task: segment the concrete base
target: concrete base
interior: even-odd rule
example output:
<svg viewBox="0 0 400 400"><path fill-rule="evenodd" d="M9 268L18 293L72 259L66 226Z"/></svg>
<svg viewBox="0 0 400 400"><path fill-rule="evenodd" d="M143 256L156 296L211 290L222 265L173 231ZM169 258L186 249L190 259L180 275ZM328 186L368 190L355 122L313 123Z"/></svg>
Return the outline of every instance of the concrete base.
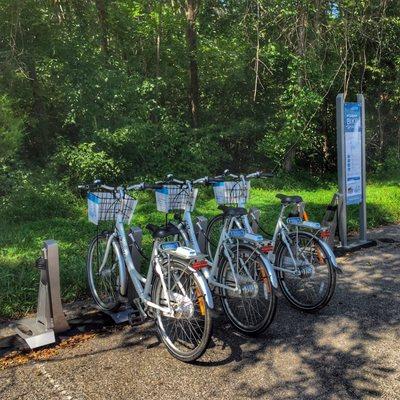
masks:
<svg viewBox="0 0 400 400"><path fill-rule="evenodd" d="M334 248L334 252L336 255L340 255L351 252L357 251L363 248L367 248L369 247L376 246L377 242L374 240L353 240L355 241L351 241L346 245L348 246L337 246Z"/></svg>
<svg viewBox="0 0 400 400"><path fill-rule="evenodd" d="M29 319L25 319L17 321L10 325L21 338L26 342L30 349L33 349L51 344L56 342L55 334L53 329L48 329L42 324L35 319L37 318L33 318Z"/></svg>
<svg viewBox="0 0 400 400"><path fill-rule="evenodd" d="M113 320L116 324L120 324L128 322L130 314L132 314L133 310L131 307L124 307L124 308L116 312L109 312L99 309L101 311L107 315L109 315Z"/></svg>

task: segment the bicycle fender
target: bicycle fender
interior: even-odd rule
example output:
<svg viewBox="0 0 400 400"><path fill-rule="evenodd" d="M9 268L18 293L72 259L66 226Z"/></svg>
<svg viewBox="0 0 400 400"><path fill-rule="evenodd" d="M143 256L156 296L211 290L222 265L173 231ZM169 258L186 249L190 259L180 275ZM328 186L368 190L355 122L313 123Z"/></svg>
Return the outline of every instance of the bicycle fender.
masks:
<svg viewBox="0 0 400 400"><path fill-rule="evenodd" d="M319 243L327 253L334 268L338 273L342 274L343 272L342 268L337 264L336 258L331 248L325 241L318 239Z"/></svg>
<svg viewBox="0 0 400 400"><path fill-rule="evenodd" d="M207 282L207 281L204 276L201 272L189 267L190 271L197 277L199 284L205 296L205 300L207 304L208 308L212 310L214 307L213 298Z"/></svg>
<svg viewBox="0 0 400 400"><path fill-rule="evenodd" d="M276 289L278 289L278 282L275 270L266 255L257 250L256 252L262 260L268 272L271 282L272 286Z"/></svg>

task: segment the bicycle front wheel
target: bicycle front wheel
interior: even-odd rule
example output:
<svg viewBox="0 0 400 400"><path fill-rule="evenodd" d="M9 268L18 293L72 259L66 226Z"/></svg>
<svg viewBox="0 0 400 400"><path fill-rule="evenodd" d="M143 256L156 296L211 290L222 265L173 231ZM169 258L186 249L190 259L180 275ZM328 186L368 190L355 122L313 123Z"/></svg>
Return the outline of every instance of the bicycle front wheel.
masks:
<svg viewBox="0 0 400 400"><path fill-rule="evenodd" d="M176 358L185 362L192 362L199 358L204 352L208 346L212 332L212 319L211 312L205 300L205 294L203 290L198 277L189 269L187 264L176 260L170 260L169 265L165 265L163 277L166 287L171 307L174 311L174 316L168 315L161 310L155 309L155 318L159 333L162 340L171 354ZM168 307L166 295L160 277L156 275L153 285L153 302L163 307Z"/></svg>
<svg viewBox="0 0 400 400"><path fill-rule="evenodd" d="M117 258L114 249L115 243L112 243L106 261L105 258L105 253L109 235L101 233L94 238L89 246L87 261L87 279L91 294L96 304L104 311L114 312L118 310L121 304L119 300L119 267ZM104 267L100 268L104 260Z"/></svg>
<svg viewBox="0 0 400 400"><path fill-rule="evenodd" d="M302 311L309 312L316 312L326 306L332 297L336 286L336 272L325 249L321 244L319 239L307 232L294 232L289 235L290 250L293 256L293 260L288 248L282 241L277 253L276 262L276 266L280 268L277 274L279 284L283 294L293 307ZM294 258L296 265L293 262Z"/></svg>
<svg viewBox="0 0 400 400"><path fill-rule="evenodd" d="M219 283L233 289L223 288L220 289L221 295L221 302L224 310L230 321L236 329L245 334L251 336L257 335L265 331L273 320L276 310L276 295L271 283L268 273L263 261L255 249L249 246L235 246L232 250L231 264L228 259L224 258L219 268L218 279ZM236 287L235 276L241 291L239 292L232 290Z"/></svg>

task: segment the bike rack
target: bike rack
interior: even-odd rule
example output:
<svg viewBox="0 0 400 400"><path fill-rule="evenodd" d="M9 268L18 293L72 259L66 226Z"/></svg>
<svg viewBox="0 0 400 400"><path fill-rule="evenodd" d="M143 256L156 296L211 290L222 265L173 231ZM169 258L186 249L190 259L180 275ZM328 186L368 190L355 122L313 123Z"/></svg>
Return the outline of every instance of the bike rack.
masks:
<svg viewBox="0 0 400 400"><path fill-rule="evenodd" d="M60 291L59 260L59 253L57 241L52 240L46 240L42 249L42 256L36 261L36 266L40 271L40 278L38 299L37 312L36 317L24 319L18 321L10 325L16 332L28 345L32 349L44 346L56 342L55 333L60 333L69 329L70 327L65 317L62 307Z"/></svg>
<svg viewBox="0 0 400 400"><path fill-rule="evenodd" d="M333 196L331 203L327 206L322 222L322 226L328 227L330 234L326 241L330 246L333 249L335 245L335 237L338 230L338 214L343 205L343 196L336 192ZM339 240L340 238L341 232L339 232Z"/></svg>
<svg viewBox="0 0 400 400"><path fill-rule="evenodd" d="M142 256L138 249L141 248L142 239L143 233L141 227L132 227L130 230L129 235L132 235L135 242L137 245L136 247L133 242L130 245L130 250L133 262L139 273L141 270ZM130 304L126 302L126 305L116 312L112 312L100 310L111 317L116 324L121 324L129 321L132 314L134 314L136 310L132 308Z"/></svg>
<svg viewBox="0 0 400 400"><path fill-rule="evenodd" d="M252 230L254 233L258 233L259 226L259 222L261 213L259 209L255 207L251 207L249 211L249 221L251 225Z"/></svg>
<svg viewBox="0 0 400 400"><path fill-rule="evenodd" d="M346 246L342 245L344 238L347 234L347 229L344 225L341 216L345 207L344 196L339 193L335 193L330 204L327 207L322 222L322 226L329 228L330 234L326 241L333 250L338 254L348 251L355 251L364 247L370 247L376 245L376 241L370 240L363 242L356 242ZM341 245L336 245L335 241L336 237Z"/></svg>
<svg viewBox="0 0 400 400"><path fill-rule="evenodd" d="M198 243L200 250L203 254L207 253L206 247L207 243L207 240L205 234L207 227L208 223L208 219L206 217L202 216L198 216L197 218L196 216L196 222L194 228L195 234L197 238Z"/></svg>

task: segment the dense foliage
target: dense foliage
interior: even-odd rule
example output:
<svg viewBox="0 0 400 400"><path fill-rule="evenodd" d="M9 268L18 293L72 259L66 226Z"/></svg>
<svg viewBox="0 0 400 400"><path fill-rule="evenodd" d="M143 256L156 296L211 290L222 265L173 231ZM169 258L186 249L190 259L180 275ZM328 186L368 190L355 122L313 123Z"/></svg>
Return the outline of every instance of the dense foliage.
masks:
<svg viewBox="0 0 400 400"><path fill-rule="evenodd" d="M68 179L70 184L99 177L110 180L130 180L134 177L161 175L167 172L191 174L218 171L224 168L247 170L254 168L295 170L304 167L314 174L335 170L335 95L343 91L351 101L359 91L366 95L368 136L368 167L374 170L397 170L400 165L400 123L398 110L400 103L400 6L398 2L382 0L130 0L0 0L0 163L8 176L18 170L44 169L55 173L57 178Z"/></svg>
<svg viewBox="0 0 400 400"><path fill-rule="evenodd" d="M255 182L254 186L265 185L264 189L252 189L251 205L261 208L263 221L270 230L278 209L275 191L300 192L313 218L320 219L337 186L328 174L336 170L335 96L342 91L351 102L359 92L366 97L368 169L386 176L368 180L368 223L370 227L399 220L398 196L400 139L400 2L387 0L23 0L0 0L0 315L13 315L29 311L36 302L37 272L32 266L44 239L55 238L60 245L63 300L71 300L85 293L85 251L94 227L87 222L85 203L72 192L77 184L99 178L111 183L163 176L167 173L193 177L229 168L235 171L264 170L286 171L271 181ZM154 197L147 193L141 195L134 223L144 227L147 222L161 222L165 216L155 211ZM209 217L217 212L210 192L201 190L196 211ZM350 211L349 229L355 229L356 209ZM150 247L151 237L144 235L145 249Z"/></svg>

